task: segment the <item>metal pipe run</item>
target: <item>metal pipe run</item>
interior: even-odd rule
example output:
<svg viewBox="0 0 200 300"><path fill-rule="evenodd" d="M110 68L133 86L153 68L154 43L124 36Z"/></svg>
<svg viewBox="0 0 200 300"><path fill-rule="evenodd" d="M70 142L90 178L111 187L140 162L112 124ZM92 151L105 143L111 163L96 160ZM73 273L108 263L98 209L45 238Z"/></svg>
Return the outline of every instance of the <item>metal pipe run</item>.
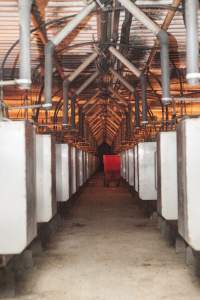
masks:
<svg viewBox="0 0 200 300"><path fill-rule="evenodd" d="M164 105L168 105L171 100L170 91L170 82L169 61L169 42L167 33L163 30L154 22L139 8L132 2L129 0L119 0L120 3L138 20L145 26L153 32L155 36L156 36L160 39L161 53L161 59L162 81L162 100Z"/></svg>
<svg viewBox="0 0 200 300"><path fill-rule="evenodd" d="M60 32L49 41L45 47L45 102L48 104L52 104L52 87L53 67L53 55L55 46L56 46L64 39L82 22L92 11L96 6L96 5L95 1L93 1L88 5L78 14L69 22L67 24Z"/></svg>
<svg viewBox="0 0 200 300"><path fill-rule="evenodd" d="M19 40L20 46L19 60L20 62L19 79L9 80L5 81L1 80L0 83L0 87L6 86L19 85L20 90L21 89L30 89L31 85L31 67L30 46L30 33L31 29L30 28L31 10L32 0L18 0L19 18L20 36Z"/></svg>
<svg viewBox="0 0 200 300"><path fill-rule="evenodd" d="M92 82L99 76L99 73L100 75L99 71L97 71L89 77L80 87L75 93L78 97Z"/></svg>
<svg viewBox="0 0 200 300"><path fill-rule="evenodd" d="M125 79L116 71L112 68L110 68L110 71L113 75L115 77L128 89L131 93L134 93L134 89L135 90L133 86Z"/></svg>
<svg viewBox="0 0 200 300"><path fill-rule="evenodd" d="M192 85L198 85L199 83L200 76L199 67L199 48L198 27L198 17L199 1L197 0L185 0L185 4L186 26L186 31L187 39L186 43L187 51L187 73L186 77L189 84Z"/></svg>
<svg viewBox="0 0 200 300"><path fill-rule="evenodd" d="M32 0L19 0L19 9L20 41L20 55L19 53L20 68L19 75L20 73L20 78L18 81L19 87L22 89L30 89L31 83L31 67L30 46L30 34L31 26L30 22L31 18L31 10Z"/></svg>
<svg viewBox="0 0 200 300"><path fill-rule="evenodd" d="M45 98L45 102L50 108L52 105L52 88L53 70L53 61L54 45L50 40L45 47L45 74L44 81L45 79L44 90Z"/></svg>
<svg viewBox="0 0 200 300"><path fill-rule="evenodd" d="M160 30L157 36L160 40L161 52L160 51L161 58L161 62L162 80L162 99L163 105L167 105L171 102L170 87L170 77L169 58L169 40L167 32L163 30Z"/></svg>

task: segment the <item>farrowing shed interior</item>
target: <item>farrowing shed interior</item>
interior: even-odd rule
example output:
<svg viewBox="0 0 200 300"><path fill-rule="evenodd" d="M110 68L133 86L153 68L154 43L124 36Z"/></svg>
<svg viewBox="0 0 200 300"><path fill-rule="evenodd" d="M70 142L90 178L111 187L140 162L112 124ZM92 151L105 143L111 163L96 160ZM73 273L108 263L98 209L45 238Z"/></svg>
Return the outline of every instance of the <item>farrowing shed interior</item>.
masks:
<svg viewBox="0 0 200 300"><path fill-rule="evenodd" d="M125 299L147 299L146 290L152 289L150 299L198 299L200 291L197 287L198 276L191 279L191 269L199 276L200 226L199 188L200 168L200 83L199 60L199 0L84 0L80 1L66 0L0 0L0 221L0 297L22 297L28 293L34 299L66 299ZM94 274L99 274L102 281L99 291L95 288L97 284ZM27 269L31 269L31 275L24 279ZM53 280L53 274L61 268L61 272ZM53 284L48 287L48 275ZM158 282L156 286L152 280L155 276ZM175 246L177 254L168 246ZM189 265L186 271L183 260ZM144 288L138 288L143 282L144 277ZM157 268L161 275L157 278Z"/></svg>

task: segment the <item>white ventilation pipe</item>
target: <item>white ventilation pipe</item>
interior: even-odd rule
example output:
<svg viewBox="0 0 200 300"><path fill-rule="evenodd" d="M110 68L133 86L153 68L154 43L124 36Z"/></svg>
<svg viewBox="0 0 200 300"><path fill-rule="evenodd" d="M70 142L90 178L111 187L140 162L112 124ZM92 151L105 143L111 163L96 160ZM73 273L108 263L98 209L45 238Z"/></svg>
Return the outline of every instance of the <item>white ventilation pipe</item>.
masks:
<svg viewBox="0 0 200 300"><path fill-rule="evenodd" d="M163 105L167 105L171 101L170 88L170 81L169 60L169 43L168 36L167 32L163 30L154 22L139 8L132 2L129 0L118 0L130 13L148 29L152 31L154 35L158 37L160 41L161 51L161 59L162 81L162 99Z"/></svg>
<svg viewBox="0 0 200 300"><path fill-rule="evenodd" d="M20 35L19 42L20 46L19 63L20 61L19 79L9 80L5 81L1 80L0 83L0 87L6 86L19 85L19 88L24 89L30 89L31 85L31 67L30 46L30 33L31 27L30 23L31 15L31 10L32 0L18 0L19 18Z"/></svg>
<svg viewBox="0 0 200 300"><path fill-rule="evenodd" d="M189 84L192 85L198 85L199 83L200 76L199 67L199 48L198 27L198 16L199 4L199 0L186 0L185 3L186 26L187 42L186 40L187 54L187 73L186 77Z"/></svg>
<svg viewBox="0 0 200 300"><path fill-rule="evenodd" d="M49 41L45 47L45 101L50 107L52 104L52 87L53 67L53 55L55 47L63 40L81 23L92 11L96 6L96 3L97 2L93 1L88 5L80 12L69 22L67 24L60 32Z"/></svg>
<svg viewBox="0 0 200 300"><path fill-rule="evenodd" d="M134 93L135 90L133 86L125 79L116 71L112 68L110 68L110 71L113 75L115 77L128 89L131 93Z"/></svg>
<svg viewBox="0 0 200 300"><path fill-rule="evenodd" d="M19 57L20 65L20 78L18 81L19 87L22 89L30 89L31 85L31 67L30 46L30 30L31 10L32 0L20 0L18 1L19 5L19 10L20 32L20 53Z"/></svg>

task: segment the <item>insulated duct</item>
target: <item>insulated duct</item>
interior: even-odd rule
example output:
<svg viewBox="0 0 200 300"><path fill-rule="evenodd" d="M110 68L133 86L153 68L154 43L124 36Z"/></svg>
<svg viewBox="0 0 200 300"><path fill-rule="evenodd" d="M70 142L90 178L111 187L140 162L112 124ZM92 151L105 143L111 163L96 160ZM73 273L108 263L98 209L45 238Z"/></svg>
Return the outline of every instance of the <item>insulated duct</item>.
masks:
<svg viewBox="0 0 200 300"><path fill-rule="evenodd" d="M163 30L154 22L139 8L132 2L129 0L119 0L120 3L139 21L148 29L152 31L154 35L158 37L160 41L161 51L161 59L162 81L162 99L163 105L168 105L171 100L170 91L170 82L169 61L169 45L168 34Z"/></svg>
<svg viewBox="0 0 200 300"><path fill-rule="evenodd" d="M31 67L30 46L30 28L31 10L32 0L18 0L19 18L20 36L19 40L20 48L19 58L20 66L19 75L19 79L10 80L6 81L0 80L0 86L4 86L19 85L20 89L30 89L31 85Z"/></svg>
<svg viewBox="0 0 200 300"><path fill-rule="evenodd" d="M30 46L30 33L31 27L30 29L31 10L32 0L19 0L19 10L20 32L20 52L19 56L20 66L20 72L19 87L22 89L30 89L31 83L31 67Z"/></svg>
<svg viewBox="0 0 200 300"><path fill-rule="evenodd" d="M185 7L186 25L186 29L187 39L186 43L187 51L187 73L186 77L189 84L192 85L198 85L199 83L200 76L199 69L199 48L198 27L198 16L199 4L199 0L185 0Z"/></svg>
<svg viewBox="0 0 200 300"><path fill-rule="evenodd" d="M53 55L55 47L64 39L82 22L92 11L96 6L96 3L97 2L93 1L89 4L82 10L69 22L67 24L60 32L49 41L45 47L45 101L47 105L51 106L52 104L52 87L53 67Z"/></svg>

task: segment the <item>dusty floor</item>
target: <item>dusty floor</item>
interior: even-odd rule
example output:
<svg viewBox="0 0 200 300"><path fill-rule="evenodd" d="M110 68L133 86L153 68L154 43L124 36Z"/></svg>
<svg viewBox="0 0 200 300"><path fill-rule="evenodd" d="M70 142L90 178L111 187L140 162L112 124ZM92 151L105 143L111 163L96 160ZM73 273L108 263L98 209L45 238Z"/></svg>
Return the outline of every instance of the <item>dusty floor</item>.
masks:
<svg viewBox="0 0 200 300"><path fill-rule="evenodd" d="M14 299L33 300L119 300L159 300L163 299L176 300L189 300L200 299L200 285L198 279L192 276L191 271L186 267L182 257L176 254L174 249L169 247L161 238L155 223L146 219L126 187L114 188L103 188L101 176L92 179L88 185L81 194L76 204L70 211L68 216L64 222L64 225L56 235L43 255L37 258L35 267L27 274L25 279L19 284L19 296Z"/></svg>

